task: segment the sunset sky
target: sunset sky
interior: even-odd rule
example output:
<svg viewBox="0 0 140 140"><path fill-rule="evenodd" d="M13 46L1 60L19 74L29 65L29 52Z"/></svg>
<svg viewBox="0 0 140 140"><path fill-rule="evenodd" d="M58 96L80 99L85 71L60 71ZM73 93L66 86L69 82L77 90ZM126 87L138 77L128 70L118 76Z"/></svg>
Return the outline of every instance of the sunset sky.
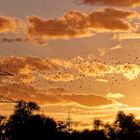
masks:
<svg viewBox="0 0 140 140"><path fill-rule="evenodd" d="M58 120L66 120L69 112L71 112L71 117L73 121L78 121L80 126L85 127L92 123L93 119L98 118L107 121L112 119L118 110L123 110L128 113L129 112L135 113L138 118L140 118L140 32L140 0L23 0L0 0L0 97L2 101L5 98L16 100L23 99L29 101L35 101L40 104L44 113ZM8 114L12 110L13 104L0 103L0 113Z"/></svg>

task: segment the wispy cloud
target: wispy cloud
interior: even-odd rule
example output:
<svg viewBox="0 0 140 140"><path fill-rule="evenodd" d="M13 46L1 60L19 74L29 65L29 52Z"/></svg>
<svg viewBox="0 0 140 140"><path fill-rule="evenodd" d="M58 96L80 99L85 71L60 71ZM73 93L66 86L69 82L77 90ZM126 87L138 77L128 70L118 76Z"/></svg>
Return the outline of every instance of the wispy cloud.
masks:
<svg viewBox="0 0 140 140"><path fill-rule="evenodd" d="M106 96L109 98L118 99L126 97L123 95L125 94L119 93L108 93Z"/></svg>
<svg viewBox="0 0 140 140"><path fill-rule="evenodd" d="M124 46L120 43L121 44L118 44L110 48L98 48L98 49L100 56L104 56L108 53L112 51L119 50L117 49L122 49L123 47ZM115 37L115 39L116 39L116 38Z"/></svg>
<svg viewBox="0 0 140 140"><path fill-rule="evenodd" d="M115 50L122 49L123 48L122 44L118 44L118 45L111 47L110 50Z"/></svg>
<svg viewBox="0 0 140 140"><path fill-rule="evenodd" d="M94 81L100 82L104 82L105 83L110 82L108 80L104 79L97 79Z"/></svg>

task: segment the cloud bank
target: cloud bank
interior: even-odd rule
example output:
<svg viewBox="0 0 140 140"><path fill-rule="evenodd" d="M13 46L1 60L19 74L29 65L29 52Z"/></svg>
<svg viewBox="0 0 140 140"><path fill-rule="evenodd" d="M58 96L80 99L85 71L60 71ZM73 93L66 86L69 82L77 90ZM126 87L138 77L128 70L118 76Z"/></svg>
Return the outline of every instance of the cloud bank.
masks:
<svg viewBox="0 0 140 140"><path fill-rule="evenodd" d="M38 43L42 44L46 42L46 40L60 39L64 39L79 38L88 37L93 35L97 32L101 32L112 31L112 32L127 31L131 30L131 26L127 20L128 19L134 15L134 12L128 11L119 10L111 8L105 8L103 9L98 11L94 11L90 13L84 13L77 11L69 11L67 12L61 17L53 19L44 19L40 17L35 16L31 16L27 17L28 24L27 29L28 35L31 40Z"/></svg>
<svg viewBox="0 0 140 140"><path fill-rule="evenodd" d="M54 18L46 19L42 17L36 16L28 16L23 19L17 18L19 17L14 17L0 16L0 32L5 36L2 36L1 41L2 42L10 43L15 42L25 42L30 41L35 44L43 45L47 44L49 40L62 39L83 38L93 36L97 33L112 32L127 32L132 31L132 26L130 21L134 18L136 17L136 12L111 8L101 8L103 9L93 11L91 12L84 12L71 10L64 13L63 16L58 17ZM6 33L12 33L12 35L8 36L10 35Z"/></svg>

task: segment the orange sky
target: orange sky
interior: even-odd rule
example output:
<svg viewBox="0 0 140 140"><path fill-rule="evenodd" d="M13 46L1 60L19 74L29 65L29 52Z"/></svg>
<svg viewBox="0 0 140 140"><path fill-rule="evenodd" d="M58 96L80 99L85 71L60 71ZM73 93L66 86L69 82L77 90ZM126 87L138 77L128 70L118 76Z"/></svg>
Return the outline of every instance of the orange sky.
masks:
<svg viewBox="0 0 140 140"><path fill-rule="evenodd" d="M0 97L17 100L22 99L35 101L39 103L45 113L57 119L65 120L67 117L67 112L71 112L74 121L78 121L81 126L84 127L90 124L94 118L99 118L105 120L111 120L114 114L119 110L135 113L137 117L140 117L139 111L140 101L139 103L140 98L139 94L140 90L140 50L139 46L140 32L140 8L139 10L140 0L66 0L68 1L62 0L41 0L20 1L14 0L9 2L8 0L0 0L0 86ZM6 114L11 111L12 105L10 104L1 104L0 112Z"/></svg>

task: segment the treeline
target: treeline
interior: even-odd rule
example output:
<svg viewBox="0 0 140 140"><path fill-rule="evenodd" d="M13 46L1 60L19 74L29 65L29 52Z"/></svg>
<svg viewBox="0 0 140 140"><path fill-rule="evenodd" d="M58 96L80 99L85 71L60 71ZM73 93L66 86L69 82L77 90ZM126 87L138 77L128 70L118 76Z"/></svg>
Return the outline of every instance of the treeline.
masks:
<svg viewBox="0 0 140 140"><path fill-rule="evenodd" d="M53 119L41 114L33 113L38 110L39 112L40 108L36 103L32 102L18 101L15 107L13 114L9 117L7 118L1 115L0 118L0 140L140 140L140 120L137 120L133 114L129 114L127 115L122 111L118 112L117 114L114 122L110 124L108 123L104 123L100 120L94 120L93 123L93 130L82 130L84 131L73 130L71 126L70 122L57 122Z"/></svg>

